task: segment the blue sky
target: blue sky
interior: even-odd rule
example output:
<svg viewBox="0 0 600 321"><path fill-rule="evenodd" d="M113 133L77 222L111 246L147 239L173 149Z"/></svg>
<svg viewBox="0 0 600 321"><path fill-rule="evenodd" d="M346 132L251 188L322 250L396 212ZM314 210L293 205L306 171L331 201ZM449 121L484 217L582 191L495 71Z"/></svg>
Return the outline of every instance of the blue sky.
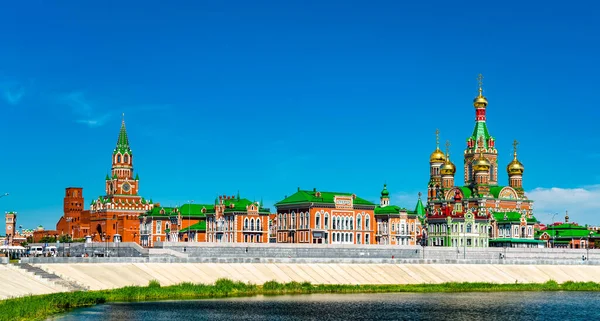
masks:
<svg viewBox="0 0 600 321"><path fill-rule="evenodd" d="M395 204L413 207L419 191L425 192L428 176L428 157L435 147L435 129L440 128L442 143L450 139L452 159L459 167L466 140L474 126L473 98L476 94L478 73L483 73L485 95L489 98L488 126L497 143L502 169L510 160L514 138L520 141L519 158L525 166L524 186L535 203L536 214L543 222L551 217L550 213L569 211L572 221L600 225L600 184L597 124L599 117L597 97L600 49L598 5L592 2L478 2L320 1L180 1L168 4L162 1L110 1L87 3L32 1L6 4L0 14L2 41L0 53L0 130L3 137L0 190L12 194L0 200L0 209L18 211L20 225L53 228L62 211L62 199L65 186L83 186L86 203L104 192L104 177L110 170L110 155L115 145L123 111L140 179L141 195L165 205L176 205L192 199L198 202L212 202L217 194L236 194L272 205L298 188L353 192L376 202L383 183L387 182ZM500 183L508 182L504 171Z"/></svg>

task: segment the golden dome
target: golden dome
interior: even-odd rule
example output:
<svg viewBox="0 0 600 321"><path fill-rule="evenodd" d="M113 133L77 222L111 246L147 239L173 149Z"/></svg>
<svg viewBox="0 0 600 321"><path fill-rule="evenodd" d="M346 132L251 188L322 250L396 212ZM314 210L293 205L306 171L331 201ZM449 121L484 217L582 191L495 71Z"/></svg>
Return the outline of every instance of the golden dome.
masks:
<svg viewBox="0 0 600 321"><path fill-rule="evenodd" d="M488 104L487 98L480 94L480 95L475 98L473 102L474 102L474 107L477 108L485 108Z"/></svg>
<svg viewBox="0 0 600 321"><path fill-rule="evenodd" d="M448 158L442 166L441 165L440 171L442 175L449 175L454 176L456 169L455 165L454 165Z"/></svg>
<svg viewBox="0 0 600 321"><path fill-rule="evenodd" d="M483 96L482 91L483 76L480 73L478 78L479 88L479 95L475 98L474 99L474 107L477 108L485 108L488 104L488 103L487 99Z"/></svg>
<svg viewBox="0 0 600 321"><path fill-rule="evenodd" d="M518 161L516 157L508 164L507 169L507 171L509 176L516 175L522 175L524 171L524 166Z"/></svg>
<svg viewBox="0 0 600 321"><path fill-rule="evenodd" d="M514 153L514 157L512 161L507 165L507 171L509 176L516 175L522 175L524 171L524 167L523 164L518 161L517 156L517 149L518 141L515 140L513 143Z"/></svg>
<svg viewBox="0 0 600 321"><path fill-rule="evenodd" d="M445 162L446 159L444 154L438 147L430 156L430 162L433 163L440 163Z"/></svg>
<svg viewBox="0 0 600 321"><path fill-rule="evenodd" d="M480 154L479 158L478 158L472 163L472 167L475 172L486 172L490 170L490 166L491 166L490 162L486 159Z"/></svg>

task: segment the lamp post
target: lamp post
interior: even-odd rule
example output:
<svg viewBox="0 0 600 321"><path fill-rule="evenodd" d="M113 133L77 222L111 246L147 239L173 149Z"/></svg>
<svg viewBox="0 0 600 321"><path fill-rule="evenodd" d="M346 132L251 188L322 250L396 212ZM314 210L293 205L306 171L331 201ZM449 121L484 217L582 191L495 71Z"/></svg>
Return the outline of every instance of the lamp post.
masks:
<svg viewBox="0 0 600 321"><path fill-rule="evenodd" d="M188 238L188 242L191 242L191 206L193 202L194 204L194 200L189 200L188 203L188 232L187 230Z"/></svg>
<svg viewBox="0 0 600 321"><path fill-rule="evenodd" d="M552 217L552 223L551 221L553 233L552 238L552 248L556 247L555 246L555 240L554 221L555 223L554 218L557 214L558 216L558 213L554 213Z"/></svg>

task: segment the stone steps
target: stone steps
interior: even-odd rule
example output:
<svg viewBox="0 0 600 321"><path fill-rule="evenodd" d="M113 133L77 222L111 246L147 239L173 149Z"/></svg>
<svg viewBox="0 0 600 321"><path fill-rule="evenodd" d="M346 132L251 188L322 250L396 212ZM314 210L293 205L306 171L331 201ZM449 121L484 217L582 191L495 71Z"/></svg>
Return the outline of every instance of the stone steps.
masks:
<svg viewBox="0 0 600 321"><path fill-rule="evenodd" d="M79 284L78 283L66 280L55 274L44 270L36 266L26 263L21 263L16 265L18 267L28 272L33 274L38 277L44 279L48 281L62 286L72 291L85 291L89 289Z"/></svg>

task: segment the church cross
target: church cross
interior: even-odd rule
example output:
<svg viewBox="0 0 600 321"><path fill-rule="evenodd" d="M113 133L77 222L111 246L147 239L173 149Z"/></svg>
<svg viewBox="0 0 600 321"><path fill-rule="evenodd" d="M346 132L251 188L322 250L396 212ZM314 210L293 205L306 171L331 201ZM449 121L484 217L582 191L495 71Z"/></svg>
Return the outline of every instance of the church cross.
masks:
<svg viewBox="0 0 600 321"><path fill-rule="evenodd" d="M516 140L514 140L513 145L514 152L515 156L517 152L517 145L520 143Z"/></svg>
<svg viewBox="0 0 600 321"><path fill-rule="evenodd" d="M483 78L482 74L479 74L477 79L478 81L479 91L480 96L482 92Z"/></svg>
<svg viewBox="0 0 600 321"><path fill-rule="evenodd" d="M446 154L448 155L449 153L449 149L451 145L449 140L447 140L446 143Z"/></svg>
<svg viewBox="0 0 600 321"><path fill-rule="evenodd" d="M436 129L435 133L436 135L436 145L439 149L439 133L440 133L439 129Z"/></svg>

